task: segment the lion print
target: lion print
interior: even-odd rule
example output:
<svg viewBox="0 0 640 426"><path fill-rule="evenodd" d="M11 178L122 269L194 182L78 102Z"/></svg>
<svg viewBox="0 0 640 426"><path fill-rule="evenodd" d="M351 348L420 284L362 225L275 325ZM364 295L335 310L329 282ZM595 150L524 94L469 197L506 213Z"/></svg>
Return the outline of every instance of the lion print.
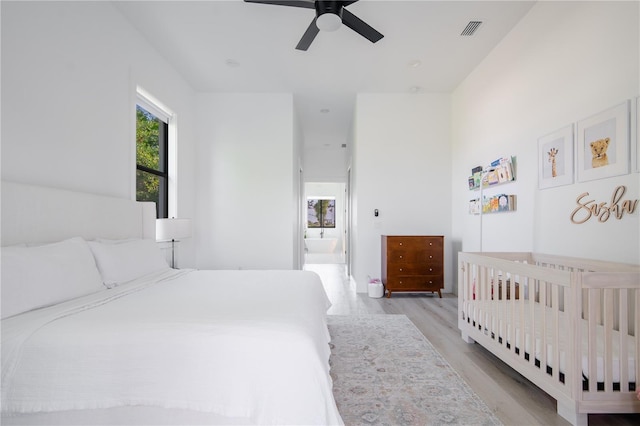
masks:
<svg viewBox="0 0 640 426"><path fill-rule="evenodd" d="M609 137L597 140L590 143L590 145L592 156L592 166L593 168L605 166L609 164L608 158L606 152L608 148L610 141Z"/></svg>

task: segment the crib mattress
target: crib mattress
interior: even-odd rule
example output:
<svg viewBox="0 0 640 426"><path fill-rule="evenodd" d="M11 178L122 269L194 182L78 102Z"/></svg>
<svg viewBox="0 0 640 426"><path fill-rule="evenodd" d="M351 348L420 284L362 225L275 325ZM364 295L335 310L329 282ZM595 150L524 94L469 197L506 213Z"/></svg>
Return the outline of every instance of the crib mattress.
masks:
<svg viewBox="0 0 640 426"><path fill-rule="evenodd" d="M464 311L467 320L486 333L491 333L493 338L506 342L507 347L514 346L514 351L518 352L524 348L525 355L529 356L533 353L536 361L545 365L550 369L554 368L554 353L552 309L548 307L544 307L538 303L531 304L518 301L494 300L490 302L471 301L465 302ZM636 347L634 336L628 335L622 337L618 331L612 331L612 381L618 384L621 380L620 355L620 347L621 337L627 340L627 356L622 358L627 360L628 383L635 383L636 373L635 369ZM568 342L574 337L567 316L564 312L558 312L558 323L559 369L561 376L567 373L567 364ZM596 334L597 338L597 382L604 382L605 374L604 344L604 327L597 326ZM587 320L581 320L582 335L582 372L584 380L589 380L588 325ZM543 308L547 322L543 333ZM534 321L530 322L532 304L534 312ZM546 352L543 359L543 349L546 345ZM524 325L520 319L524 316ZM532 342L535 347L532 352ZM531 338L535 333L535 339Z"/></svg>

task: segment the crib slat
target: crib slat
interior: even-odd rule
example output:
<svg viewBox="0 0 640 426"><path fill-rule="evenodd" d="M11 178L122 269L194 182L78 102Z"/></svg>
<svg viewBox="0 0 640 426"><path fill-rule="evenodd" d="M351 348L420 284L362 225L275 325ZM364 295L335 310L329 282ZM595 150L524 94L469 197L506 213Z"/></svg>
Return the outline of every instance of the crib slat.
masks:
<svg viewBox="0 0 640 426"><path fill-rule="evenodd" d="M490 306L491 306L490 315L491 319L489 323L490 332L490 336L494 336L497 340L498 329L497 331L498 324L497 323L497 319L500 314L502 307L495 303L491 303ZM502 296L499 293L500 286L499 284L503 277L503 271L499 270L494 270L494 274L491 281L490 295L492 300L494 299L498 299Z"/></svg>
<svg viewBox="0 0 640 426"><path fill-rule="evenodd" d="M547 311L546 307L548 302L547 297L548 282L541 282L540 289L541 287L540 304L539 302L540 310L540 315L541 319L539 324L540 328L538 332L540 335L540 365L542 370L546 372L546 366L548 362L547 357ZM537 339L535 337L537 333L534 336L534 344Z"/></svg>
<svg viewBox="0 0 640 426"><path fill-rule="evenodd" d="M601 308L601 304L602 302L601 297L601 293L598 289L596 292L594 292L596 298L597 298L598 302L596 305L596 309L594 312L596 316L596 323L598 324L602 324L603 322L603 311Z"/></svg>
<svg viewBox="0 0 640 426"><path fill-rule="evenodd" d="M619 355L620 387L621 391L628 391L629 387L628 367L629 359L629 350L627 337L629 333L627 320L628 316L628 301L629 293L627 289L620 289L619 294Z"/></svg>
<svg viewBox="0 0 640 426"><path fill-rule="evenodd" d="M636 288L634 292L636 295L635 299L636 304L635 305L634 320L635 328L633 332L634 334L636 345L635 361L636 367L636 374L635 378L636 386L636 391L640 386L640 330L637 329L640 325L640 290Z"/></svg>
<svg viewBox="0 0 640 426"><path fill-rule="evenodd" d="M597 347L596 332L597 330L596 315L598 303L597 290L589 289L591 290L587 290L588 294L589 313L588 320L588 368L589 392L595 393L597 390Z"/></svg>
<svg viewBox="0 0 640 426"><path fill-rule="evenodd" d="M535 364L535 353L536 339L535 339L537 331L536 327L535 314L535 299L531 298L529 301L529 309L528 314L527 323L523 324L521 334L525 334L525 340L528 340L529 343L529 364ZM539 280L536 285L538 296L539 298ZM523 348L523 352L526 352L526 342ZM526 330L529 329L528 338L526 336Z"/></svg>
<svg viewBox="0 0 640 426"><path fill-rule="evenodd" d="M516 318L516 314L517 310L521 311L521 307L524 296L524 290L528 285L528 278L526 277L518 276L514 278L514 287L516 282L520 281L520 294L517 300L515 296L510 300L509 307L509 314L505 326L507 329L507 336L511 342L515 342L515 328L512 324L515 324ZM513 353L515 350L515 345L510 348ZM511 294L515 295L512 288L512 292ZM512 325L510 328L509 325Z"/></svg>
<svg viewBox="0 0 640 426"><path fill-rule="evenodd" d="M553 307L552 344L553 351L552 354L552 362L553 366L552 375L555 384L559 382L560 362L559 332L560 323L559 322L559 305L557 301ZM552 290L552 296L553 300L558 301L559 299L559 289L557 285L553 285Z"/></svg>
<svg viewBox="0 0 640 426"><path fill-rule="evenodd" d="M486 324L486 316L487 292L487 283L489 279L489 269L485 267L481 267L480 280L480 288L481 292L480 301L480 310L478 319L480 324L481 330L482 332Z"/></svg>
<svg viewBox="0 0 640 426"><path fill-rule="evenodd" d="M582 326L582 319L585 311L588 307L585 298L585 293L582 287L582 276L578 274L572 273L570 281L571 286L566 292L573 293L568 299L568 306L565 306L565 312L569 317L569 330L574 330L574 337L571 341L568 350L569 357L567 367L570 375L564 379L570 383L571 393L572 397L577 400L582 400L584 392L582 384L582 374L583 370L582 361L583 342L585 330Z"/></svg>
<svg viewBox="0 0 640 426"><path fill-rule="evenodd" d="M521 350L519 356L524 359L524 354L526 342L526 334L525 330L527 326L527 321L529 321L528 314L530 311L532 305L530 297L525 301L520 312L520 321L518 322L519 330L519 343Z"/></svg>
<svg viewBox="0 0 640 426"><path fill-rule="evenodd" d="M475 277L476 277L475 273L477 273L477 269L475 266L471 267L471 265L468 261L465 266L467 271L467 285L466 287L467 291L466 300L472 300L476 298L475 292L475 288L471 287L475 285Z"/></svg>
<svg viewBox="0 0 640 426"><path fill-rule="evenodd" d="M604 336L603 335L604 343L603 353L604 363L604 381L605 391L609 392L613 392L613 372L612 368L613 362L613 339L612 333L614 325L613 316L614 311L613 304L613 289L605 289L604 294L603 316L604 320L603 328Z"/></svg>

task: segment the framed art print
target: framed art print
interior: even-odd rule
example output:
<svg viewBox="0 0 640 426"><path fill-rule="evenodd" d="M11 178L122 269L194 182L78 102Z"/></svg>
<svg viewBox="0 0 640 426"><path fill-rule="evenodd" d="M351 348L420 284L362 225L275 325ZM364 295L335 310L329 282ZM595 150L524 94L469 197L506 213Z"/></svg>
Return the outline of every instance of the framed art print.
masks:
<svg viewBox="0 0 640 426"><path fill-rule="evenodd" d="M578 181L582 182L605 178L629 173L629 101L626 101L603 112L577 122L577 142L576 146L577 160L577 171Z"/></svg>
<svg viewBox="0 0 640 426"><path fill-rule="evenodd" d="M574 145L573 125L568 125L552 133L538 139L538 173L539 189L544 189L573 183L574 173L574 157L573 153Z"/></svg>

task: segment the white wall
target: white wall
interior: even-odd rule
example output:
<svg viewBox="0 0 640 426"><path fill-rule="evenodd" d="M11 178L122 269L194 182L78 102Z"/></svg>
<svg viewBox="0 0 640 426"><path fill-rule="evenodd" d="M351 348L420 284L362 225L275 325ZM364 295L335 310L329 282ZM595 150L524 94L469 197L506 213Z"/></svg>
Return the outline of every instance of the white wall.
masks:
<svg viewBox="0 0 640 426"><path fill-rule="evenodd" d="M142 86L176 113L179 125L178 142L178 215L189 218L193 213L195 196L194 147L193 91L167 62L162 59L109 2L2 2L2 179L44 185L126 198L135 198L135 85ZM181 248L181 266L192 266L193 253L190 241L185 240Z"/></svg>
<svg viewBox="0 0 640 426"><path fill-rule="evenodd" d="M294 109L293 120L294 129L293 136L293 146L292 169L293 182L292 195L292 203L291 208L295 215L292 225L292 242L293 250L292 254L293 258L292 265L293 269L302 269L304 261L304 254L303 231L305 222L304 195L304 138L299 117Z"/></svg>
<svg viewBox="0 0 640 426"><path fill-rule="evenodd" d="M304 164L305 180L308 182L345 182L346 178L347 162L347 149L343 148L316 146L307 147L304 148Z"/></svg>
<svg viewBox="0 0 640 426"><path fill-rule="evenodd" d="M450 183L451 178L450 121L450 96L442 94L360 94L357 98L352 166L352 186L354 225L352 231L352 252L353 268L352 275L356 282L358 292L367 292L367 276L379 277L381 273L381 235L445 235L445 292L452 292L451 269L451 244L449 240L451 225L451 204ZM374 209L379 209L379 217L374 217Z"/></svg>
<svg viewBox="0 0 640 426"><path fill-rule="evenodd" d="M364 94L358 97L352 149L353 243L353 274L364 292L367 275L380 275L380 234L446 234L449 264L456 249L478 250L479 219L467 214L467 178L472 167L503 155L517 155L518 179L508 190L518 194L518 213L484 218L484 250L529 250L640 263L638 210L624 219L575 225L567 219L578 195L587 191L597 200L607 200L616 185L627 185L627 198L639 199L639 173L540 191L537 187L537 138L639 94L638 2L540 2L452 95L452 116L449 96ZM181 242L181 267L296 267L296 231L300 226L295 207L266 210L257 227L249 208L257 201L274 200L285 207L298 204L301 131L297 126L290 95L196 95L184 81L122 17L110 2L2 2L2 178L129 198L134 198L135 87L139 84L173 110L178 116L178 216L194 218L195 232L204 231L203 236ZM452 274L446 275L447 291L451 291ZM377 221L372 217L375 207L381 212ZM196 131L201 119L207 124ZM196 244L201 257L195 260Z"/></svg>
<svg viewBox="0 0 640 426"><path fill-rule="evenodd" d="M293 206L294 189L298 186L294 169L296 146L292 94L198 94L196 100L199 121L197 173L198 190L197 213L197 264L200 269L295 269L295 238L294 225L298 223L297 211Z"/></svg>
<svg viewBox="0 0 640 426"><path fill-rule="evenodd" d="M505 155L517 155L517 182L495 189L518 194L518 212L483 216L483 251L533 251L640 264L640 227L639 210L621 220L611 219L604 223L593 221L579 226L569 220L577 195L587 191L597 201L609 201L616 185L627 186L626 198L639 199L640 174L632 173L622 176L542 190L538 190L537 142L539 137L639 95L639 2L538 2L503 41L453 93L452 192L453 236L465 251L477 251L480 247L480 218L468 214L467 203L474 195L468 190L467 179L473 166L485 164L495 158Z"/></svg>

